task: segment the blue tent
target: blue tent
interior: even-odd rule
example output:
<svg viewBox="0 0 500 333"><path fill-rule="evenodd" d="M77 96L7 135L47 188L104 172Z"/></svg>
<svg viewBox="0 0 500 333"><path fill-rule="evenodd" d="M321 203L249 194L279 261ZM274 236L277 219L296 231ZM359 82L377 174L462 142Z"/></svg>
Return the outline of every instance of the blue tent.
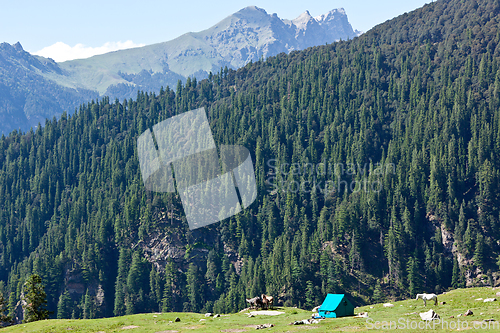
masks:
<svg viewBox="0 0 500 333"><path fill-rule="evenodd" d="M335 318L347 316L354 316L354 307L350 301L346 297L344 294L328 294L320 307L318 311L318 315L322 317L329 318Z"/></svg>

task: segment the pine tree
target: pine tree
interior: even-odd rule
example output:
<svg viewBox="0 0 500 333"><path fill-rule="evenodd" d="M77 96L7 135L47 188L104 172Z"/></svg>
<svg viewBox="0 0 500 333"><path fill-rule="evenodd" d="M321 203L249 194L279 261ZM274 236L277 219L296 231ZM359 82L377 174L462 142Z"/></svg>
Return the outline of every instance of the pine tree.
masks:
<svg viewBox="0 0 500 333"><path fill-rule="evenodd" d="M314 285L312 281L307 281L306 284L306 290L305 297L306 301L305 306L307 309L312 309L315 305L315 301L316 297L315 296L315 292Z"/></svg>
<svg viewBox="0 0 500 333"><path fill-rule="evenodd" d="M474 226L474 221L470 220L469 219L467 226L466 231L465 231L463 240L466 253L468 254L472 254L473 252L475 239Z"/></svg>
<svg viewBox="0 0 500 333"><path fill-rule="evenodd" d="M349 258L351 270L351 272L354 270L360 270L362 267L362 262L360 244L359 237L357 233L353 231L351 241L351 248L349 254Z"/></svg>
<svg viewBox="0 0 500 333"><path fill-rule="evenodd" d="M150 276L150 297L149 297L151 304L151 308L155 310L161 311L162 289L161 283L161 279L159 274L154 266L151 267Z"/></svg>
<svg viewBox="0 0 500 333"><path fill-rule="evenodd" d="M464 206L463 202L460 206L458 223L456 224L455 231L455 238L457 241L458 248L463 251L463 240L464 234L466 227L466 222L464 210Z"/></svg>
<svg viewBox="0 0 500 333"><path fill-rule="evenodd" d="M385 301L385 296L383 291L379 280L377 280L374 290L373 295L373 300L377 303L381 303Z"/></svg>
<svg viewBox="0 0 500 333"><path fill-rule="evenodd" d="M7 300L4 297L3 293L1 291L0 294L0 324L3 326L9 325L13 322L12 318L13 317L9 315L8 304Z"/></svg>
<svg viewBox="0 0 500 333"><path fill-rule="evenodd" d="M201 310L202 297L201 293L202 289L200 285L198 268L195 264L191 263L186 274L187 281L188 287L188 297L190 305L190 309L195 312Z"/></svg>
<svg viewBox="0 0 500 333"><path fill-rule="evenodd" d="M336 283L337 278L335 274L335 264L332 260L328 264L327 275L326 279L327 283L326 290L327 293L335 293L336 291L336 286L335 281Z"/></svg>
<svg viewBox="0 0 500 333"><path fill-rule="evenodd" d="M66 290L60 295L59 300L57 306L57 319L70 319L71 317L71 298L68 291Z"/></svg>
<svg viewBox="0 0 500 333"><path fill-rule="evenodd" d="M217 276L220 270L219 268L220 266L220 262L219 257L214 249L212 249L211 251L210 249L207 259L207 269L205 274L205 278L210 285L214 286L216 282Z"/></svg>
<svg viewBox="0 0 500 333"><path fill-rule="evenodd" d="M116 278L115 287L114 312L114 316L120 316L125 314L126 309L125 305L126 291L126 284L127 276L129 261L129 253L127 249L121 248L119 252L118 269L118 273Z"/></svg>
<svg viewBox="0 0 500 333"><path fill-rule="evenodd" d="M163 292L162 305L161 303L162 308L162 312L169 312L174 310L174 302L172 292L172 286L174 282L174 266L173 262L169 260L166 265L165 272L165 280Z"/></svg>
<svg viewBox="0 0 500 333"><path fill-rule="evenodd" d="M452 284L451 284L454 289L461 287L460 271L458 260L455 256L453 260L452 279Z"/></svg>
<svg viewBox="0 0 500 333"><path fill-rule="evenodd" d="M483 270L485 257L484 253L485 251L484 247L485 247L483 235L482 234L478 232L477 236L476 237L476 245L474 253L474 261L477 266Z"/></svg>
<svg viewBox="0 0 500 333"><path fill-rule="evenodd" d="M11 292L9 296L8 305L8 309L9 311L8 316L9 316L14 320L15 313L16 307L16 294L15 292Z"/></svg>
<svg viewBox="0 0 500 333"><path fill-rule="evenodd" d="M41 277L36 274L32 274L26 281L23 287L23 298L26 303L24 306L25 316L23 322L26 323L41 320L48 319L49 315L49 311L46 308L47 301L45 292Z"/></svg>
<svg viewBox="0 0 500 333"><path fill-rule="evenodd" d="M421 278L418 269L418 262L412 257L411 256L408 262L408 272L409 288L409 292L412 297L416 295L417 293L421 292L422 287Z"/></svg>
<svg viewBox="0 0 500 333"><path fill-rule="evenodd" d="M83 319L90 319L94 318L93 303L93 301L90 295L88 289L85 295L84 294L83 311Z"/></svg>

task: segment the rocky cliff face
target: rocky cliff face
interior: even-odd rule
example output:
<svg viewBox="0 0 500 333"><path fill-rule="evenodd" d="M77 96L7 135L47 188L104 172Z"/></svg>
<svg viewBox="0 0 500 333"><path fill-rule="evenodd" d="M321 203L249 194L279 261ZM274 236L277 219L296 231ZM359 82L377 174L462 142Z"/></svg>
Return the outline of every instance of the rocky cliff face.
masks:
<svg viewBox="0 0 500 333"><path fill-rule="evenodd" d="M136 244L132 245L133 248L140 247L145 258L156 267L158 271L164 271L168 260L173 261L179 269L186 272L190 262L201 266L206 265L209 249L213 248L219 240L219 234L213 229L200 229L188 232L190 240L186 239L186 235L177 231L185 227L179 218L171 218L170 214L162 210L157 212L153 218L159 227L157 231L148 234L143 240L139 240ZM238 252L224 243L224 254L228 257L229 261L234 267L237 274L240 273L243 261Z"/></svg>
<svg viewBox="0 0 500 333"><path fill-rule="evenodd" d="M441 238L443 249L443 253L450 258L456 257L460 268L465 272L465 283L467 287L486 286L491 284L492 287L500 286L500 272L491 272L491 282L488 277L488 272L483 271L481 268L475 266L472 254L466 255L459 250L458 244L454 237L454 233L446 228L444 222L436 217L434 214L428 213L426 217L429 222L429 226L432 226L429 232L434 233L438 232L441 234Z"/></svg>

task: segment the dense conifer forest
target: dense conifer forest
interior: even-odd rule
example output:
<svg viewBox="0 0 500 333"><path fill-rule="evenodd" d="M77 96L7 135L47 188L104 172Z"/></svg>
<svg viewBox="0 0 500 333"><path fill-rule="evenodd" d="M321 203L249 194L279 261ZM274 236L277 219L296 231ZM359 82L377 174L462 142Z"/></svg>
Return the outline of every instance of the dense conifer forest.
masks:
<svg viewBox="0 0 500 333"><path fill-rule="evenodd" d="M36 272L43 278L49 308L57 318L90 318L154 311L187 311L234 312L246 307L245 299L267 292L282 304L310 308L319 304L327 293L348 293L356 304L413 296L418 292L442 292L449 288L500 283L499 265L500 213L499 209L500 131L500 2L496 0L440 0L375 27L361 37L251 63L236 71L225 69L200 82L193 78L176 87L164 89L157 95L139 91L135 100L111 101L106 98L83 105L74 114L47 121L44 127L24 133L14 132L0 139L0 289L13 312L27 277ZM136 148L137 136L166 118L201 107L206 109L216 144L242 144L252 152L259 195L253 205L234 217L202 229L189 231L178 195L144 191Z"/></svg>

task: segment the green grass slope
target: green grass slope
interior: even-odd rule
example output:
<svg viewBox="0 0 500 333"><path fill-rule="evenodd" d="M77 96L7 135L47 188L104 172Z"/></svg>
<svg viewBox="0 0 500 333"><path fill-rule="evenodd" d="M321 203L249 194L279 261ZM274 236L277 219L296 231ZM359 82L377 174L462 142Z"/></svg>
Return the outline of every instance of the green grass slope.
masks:
<svg viewBox="0 0 500 333"><path fill-rule="evenodd" d="M425 308L422 301L411 299L392 303L395 307L384 307L382 303L356 308L355 313L368 312L368 318L347 317L343 318L322 320L319 324L303 325L289 325L295 321L310 318L312 312L299 309L279 307L274 309L285 313L275 316L259 315L249 318L247 312L225 315L215 318L205 318L204 314L190 313L158 313L142 314L111 318L87 320L47 320L4 328L2 332L131 332L135 333L144 332L170 333L181 332L246 332L254 331L257 325L271 323L274 327L266 330L274 332L298 332L312 329L316 332L330 332L334 331L355 332L365 332L377 330L391 331L422 332L431 330L435 332L447 332L467 329L494 332L500 331L500 305L498 301L486 303L478 299L493 298L500 289L484 288L471 288L454 290L438 296L438 301L447 303L435 305L429 303ZM441 320L427 323L420 319L419 313L430 310L434 310L441 316ZM474 315L465 317L462 315L469 309L473 311ZM180 322L175 322L176 317L180 317Z"/></svg>

